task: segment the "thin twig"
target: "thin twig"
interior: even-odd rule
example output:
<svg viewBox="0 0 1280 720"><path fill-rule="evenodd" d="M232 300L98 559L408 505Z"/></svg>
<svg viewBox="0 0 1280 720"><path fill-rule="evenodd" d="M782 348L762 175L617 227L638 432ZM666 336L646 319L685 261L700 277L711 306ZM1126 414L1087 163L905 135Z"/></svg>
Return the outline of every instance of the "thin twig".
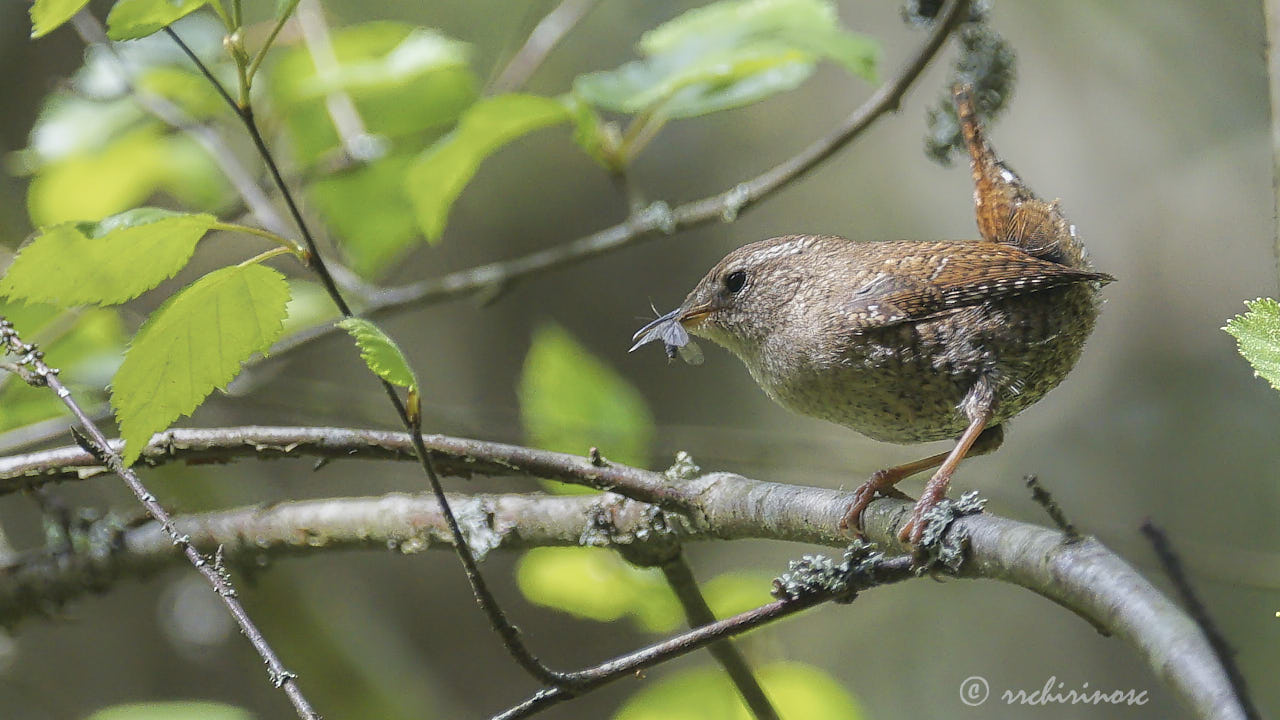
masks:
<svg viewBox="0 0 1280 720"><path fill-rule="evenodd" d="M186 134L198 143L218 166L254 217L268 229L282 235L288 232L286 223L252 174L239 161L236 154L211 126L191 120L180 108L161 96L146 92L133 82L133 74L114 43L108 38L100 21L86 8L73 16L72 25L86 45L98 44L107 49L116 61L122 82L128 87L143 110L170 126Z"/></svg>
<svg viewBox="0 0 1280 720"><path fill-rule="evenodd" d="M325 95L325 107L347 155L354 160L363 161L370 159L374 145L352 97L344 90L338 87ZM305 44L315 66L317 75L322 81L338 74L340 67L324 16L324 10L318 0L301 0L297 7L297 20Z"/></svg>
<svg viewBox="0 0 1280 720"><path fill-rule="evenodd" d="M393 385L378 378L405 429L410 430L413 447L453 535L456 554L463 567L477 602L487 616L491 625L517 663L541 683L553 686L561 685L563 675L544 666L521 640L518 630L505 615L481 574L470 547L449 504L439 477L424 444L420 427L411 417ZM284 200L309 251L308 264L319 277L329 297L346 318L354 314L336 284L320 253L316 242L256 123L251 105L239 106L235 102L203 63L170 27L164 30L218 90L220 94L239 116Z"/></svg>
<svg viewBox="0 0 1280 720"><path fill-rule="evenodd" d="M1258 720L1261 716L1248 691L1245 679L1235 661L1235 652L1217 627L1207 609L1194 591L1178 557L1163 531L1148 519L1139 527L1150 542L1167 576L1173 584L1187 611L1203 633L1225 671L1234 691L1236 699L1248 720Z"/></svg>
<svg viewBox="0 0 1280 720"><path fill-rule="evenodd" d="M1039 481L1035 474L1025 475L1024 481L1032 493L1032 499L1043 508L1048 516L1063 533L1065 543L1072 543L1077 542L1081 539L1081 535L1067 518L1061 508Z"/></svg>
<svg viewBox="0 0 1280 720"><path fill-rule="evenodd" d="M520 704L495 716L492 720L516 720L529 717L558 703L645 669L704 647L727 642L729 638L824 603L841 598L837 592L816 589L798 597L782 599L726 619L703 625L675 637L614 659L573 675L577 681L572 690L557 688L541 691ZM878 561L866 580L858 585L859 590L898 582L916 577L911 556L899 556Z"/></svg>
<svg viewBox="0 0 1280 720"><path fill-rule="evenodd" d="M269 679L275 687L282 689L293 705L298 715L305 720L320 720L296 682L296 675L288 671L240 603L228 575L218 562L212 562L193 546L188 536L179 532L168 512L146 488L136 474L126 466L118 452L111 448L106 437L81 408L58 378L58 371L49 367L42 359L43 355L35 346L23 343L11 323L0 316L0 341L5 353L19 356L18 362L36 375L31 385L48 387L77 418L87 435L83 444L122 479L150 516L162 527L170 542L179 547L190 562L207 580L267 666Z"/></svg>
<svg viewBox="0 0 1280 720"><path fill-rule="evenodd" d="M745 657L730 640L722 640L711 644L707 649L727 674L752 714L758 720L780 720L779 716L754 674ZM690 627L694 628L714 623L716 619L703 595L684 555L680 553L675 558L660 566L665 578L675 594L683 609Z"/></svg>
<svg viewBox="0 0 1280 720"><path fill-rule="evenodd" d="M524 85L558 43L594 6L599 0L563 0L536 25L521 48L517 51L492 84L490 91L494 94L513 92Z"/></svg>

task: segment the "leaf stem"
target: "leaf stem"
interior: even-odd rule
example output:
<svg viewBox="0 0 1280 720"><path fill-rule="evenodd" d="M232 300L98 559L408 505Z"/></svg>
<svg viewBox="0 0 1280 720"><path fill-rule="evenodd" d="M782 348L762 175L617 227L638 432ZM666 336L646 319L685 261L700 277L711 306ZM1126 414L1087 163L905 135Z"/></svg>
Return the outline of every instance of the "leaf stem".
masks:
<svg viewBox="0 0 1280 720"><path fill-rule="evenodd" d="M289 0L288 5L284 8L261 47L256 52L246 72L247 82L251 85L256 74L268 51L278 36L285 24L292 15L298 4L299 0Z"/></svg>
<svg viewBox="0 0 1280 720"><path fill-rule="evenodd" d="M245 260L238 264L238 267L245 267L252 264L257 264L271 258L285 254L291 254L297 256L295 251L286 247L276 247L268 250Z"/></svg>
<svg viewBox="0 0 1280 720"><path fill-rule="evenodd" d="M265 229L245 225L218 221L210 229L226 232L241 233L258 236L269 240L296 255L305 262L307 261L307 249L296 241L283 237Z"/></svg>
<svg viewBox="0 0 1280 720"><path fill-rule="evenodd" d="M209 0L208 4L223 23L224 27L228 33L233 32L236 26L233 22L227 10L223 4L222 0Z"/></svg>

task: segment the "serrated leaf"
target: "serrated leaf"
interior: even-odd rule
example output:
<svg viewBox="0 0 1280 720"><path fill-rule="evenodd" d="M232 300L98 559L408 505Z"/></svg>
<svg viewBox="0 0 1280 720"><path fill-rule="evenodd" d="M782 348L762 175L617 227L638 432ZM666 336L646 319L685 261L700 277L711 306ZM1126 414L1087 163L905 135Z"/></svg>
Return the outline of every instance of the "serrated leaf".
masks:
<svg viewBox="0 0 1280 720"><path fill-rule="evenodd" d="M482 161L502 146L538 129L567 122L571 119L569 109L558 100L532 95L511 94L483 99L468 108L453 131L422 153L409 168L406 179L406 186L415 210L419 227L430 242L441 238L452 205L477 170Z"/></svg>
<svg viewBox="0 0 1280 720"><path fill-rule="evenodd" d="M873 80L878 51L875 40L841 29L834 4L826 0L725 0L687 12L643 35L639 46L646 59L625 64L615 70L584 75L575 80L574 91L593 105L623 113L653 112L667 118L690 117L745 105L796 87L811 75L819 59L833 60L866 80Z"/></svg>
<svg viewBox="0 0 1280 720"><path fill-rule="evenodd" d="M88 0L35 0L30 9L30 15L32 23L31 38L36 39L44 36L66 22L88 3Z"/></svg>
<svg viewBox="0 0 1280 720"><path fill-rule="evenodd" d="M645 401L638 391L614 370L592 355L560 326L549 323L537 329L523 367L517 391L522 423L528 443L552 451L583 454L594 445L609 459L636 466L647 466L654 429L654 421ZM561 492L592 492L580 486L549 481L551 489Z"/></svg>
<svg viewBox="0 0 1280 720"><path fill-rule="evenodd" d="M1249 312L1231 319L1223 329L1237 339L1239 352L1254 367L1255 375L1268 381L1274 389L1280 390L1280 302L1270 298L1260 298L1245 304Z"/></svg>
<svg viewBox="0 0 1280 720"><path fill-rule="evenodd" d="M198 242L217 221L208 214L183 214L157 208L137 208L105 219L97 223L66 223L45 229L21 250L0 281L0 295L35 302L45 302L64 307L83 304L118 304L133 298L176 274L190 259Z"/></svg>
<svg viewBox="0 0 1280 720"><path fill-rule="evenodd" d="M364 277L373 278L394 264L421 239L406 189L405 177L412 158L405 155L391 155L343 173L319 180L311 185L308 191L317 210L338 238L351 268Z"/></svg>
<svg viewBox="0 0 1280 720"><path fill-rule="evenodd" d="M596 548L536 548L525 553L518 565L516 576L521 591L531 602L564 611L577 617L606 622L628 617L640 628L649 632L668 632L679 626L684 616L678 602L658 570L638 568L629 564L612 552Z"/></svg>
<svg viewBox="0 0 1280 720"><path fill-rule="evenodd" d="M237 374L243 361L267 348L280 336L290 291L283 275L269 267L250 263L215 270L173 296L153 313L136 335L112 384L111 401L126 445L125 459L128 464L135 461L153 433L163 430L179 417L190 414L215 388L224 388Z"/></svg>
<svg viewBox="0 0 1280 720"><path fill-rule="evenodd" d="M107 17L107 34L110 39L118 41L137 39L154 33L204 6L208 0L118 0Z"/></svg>
<svg viewBox="0 0 1280 720"><path fill-rule="evenodd" d="M348 332L354 339L366 364L375 375L389 383L415 391L418 387L416 376L397 344L373 323L365 319L352 317L339 322L338 326Z"/></svg>
<svg viewBox="0 0 1280 720"><path fill-rule="evenodd" d="M702 667L677 672L653 682L627 700L614 716L614 720L750 720L753 716L743 704L739 694L723 671L712 667ZM810 718L839 718L843 720L860 720L865 714L853 696L826 672L816 667L794 662L778 662L756 668L756 676L781 717L787 720L806 720Z"/></svg>
<svg viewBox="0 0 1280 720"><path fill-rule="evenodd" d="M200 701L172 701L123 704L97 710L85 720L253 720L254 716L247 711L240 708L219 703Z"/></svg>

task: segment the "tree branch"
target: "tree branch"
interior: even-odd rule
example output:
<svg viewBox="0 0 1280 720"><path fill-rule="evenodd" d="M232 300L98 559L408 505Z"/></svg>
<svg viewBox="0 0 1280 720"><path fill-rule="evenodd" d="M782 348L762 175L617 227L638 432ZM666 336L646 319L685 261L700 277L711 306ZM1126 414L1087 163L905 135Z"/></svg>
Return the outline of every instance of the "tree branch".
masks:
<svg viewBox="0 0 1280 720"><path fill-rule="evenodd" d="M780 716L764 691L746 659L736 645L726 639L711 644L707 649L728 676L755 720L780 720ZM660 565L665 578L684 610L688 624L692 628L713 624L716 620L701 591L690 566L681 552L674 559Z"/></svg>
<svg viewBox="0 0 1280 720"><path fill-rule="evenodd" d="M145 487L134 471L125 465L118 451L109 447L105 436L79 405L58 378L58 370L48 367L37 347L22 342L12 323L0 315L0 355L16 355L18 364L34 375L26 380L33 386L48 387L77 419L87 436L72 433L82 441L86 451L92 450L99 462L107 465L113 473L120 477L162 533L172 553L184 557L209 583L239 627L266 665L271 683L285 694L302 720L320 720L320 716L316 713L296 682L296 675L288 671L239 601L236 592L217 555L211 560L195 547L189 538L178 530L168 512Z"/></svg>
<svg viewBox="0 0 1280 720"><path fill-rule="evenodd" d="M1215 720L1245 718L1226 675L1197 624L1120 558L1092 537L1066 545L1060 532L981 513L956 519L946 536L968 535L968 552L957 576L997 580L1024 587L1076 613L1104 633L1115 635L1136 649L1155 672L1198 716ZM763 482L721 472L679 483L662 474L612 463L596 466L588 458L489 442L441 436L424 436L424 443L443 473L542 476L602 489L682 513L689 522L679 532L681 541L713 539L770 539L842 547L850 540L837 529L853 494L830 489ZM178 527L203 548L223 544L228 557L289 555L325 548L400 548L403 552L446 545L449 538L437 503L426 496L392 495L386 497L289 503L179 518ZM623 529L645 521L643 506L614 496L547 497L536 495L455 497L469 542L480 556L494 548L515 549L539 545L575 545L602 515ZM257 453L265 457L404 457L412 442L402 433L316 428L237 428L222 430L176 430L156 435L144 456L149 460L233 458ZM123 575L143 573L170 562L176 552L151 524L123 532L117 552L105 547L88 558L50 560L28 557L0 571L0 617L11 621L38 609L35 600L67 599ZM14 471L36 470L46 474L22 480L29 486L76 475L62 473L61 467L82 469L94 462L80 449L64 448L5 460L6 489L13 490ZM905 552L896 536L911 507L903 500L879 499L863 515L867 536L890 552Z"/></svg>
<svg viewBox="0 0 1280 720"><path fill-rule="evenodd" d="M524 85L558 43L594 6L598 0L561 0L534 28L523 45L512 57L492 84L490 90L491 94L497 94L513 92Z"/></svg>
<svg viewBox="0 0 1280 720"><path fill-rule="evenodd" d="M288 235L288 226L254 176L238 159L234 151L212 127L189 118L180 108L161 96L144 91L135 84L132 72L112 41L108 38L100 21L86 8L72 17L72 25L86 46L97 44L107 49L116 60L122 82L128 87L141 108L165 124L188 135L203 148L217 165L255 218L266 228L278 234Z"/></svg>

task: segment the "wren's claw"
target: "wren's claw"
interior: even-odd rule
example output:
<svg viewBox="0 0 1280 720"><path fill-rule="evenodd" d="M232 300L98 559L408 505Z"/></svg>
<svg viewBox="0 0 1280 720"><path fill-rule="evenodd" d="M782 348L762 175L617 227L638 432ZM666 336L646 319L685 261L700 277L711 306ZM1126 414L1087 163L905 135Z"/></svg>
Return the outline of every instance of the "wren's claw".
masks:
<svg viewBox="0 0 1280 720"><path fill-rule="evenodd" d="M892 497L909 500L909 497L893 486L907 475L900 466L877 471L864 483L855 490L854 498L839 525L839 529L846 532L852 530L857 537L864 538L862 515L871 502L878 497Z"/></svg>

